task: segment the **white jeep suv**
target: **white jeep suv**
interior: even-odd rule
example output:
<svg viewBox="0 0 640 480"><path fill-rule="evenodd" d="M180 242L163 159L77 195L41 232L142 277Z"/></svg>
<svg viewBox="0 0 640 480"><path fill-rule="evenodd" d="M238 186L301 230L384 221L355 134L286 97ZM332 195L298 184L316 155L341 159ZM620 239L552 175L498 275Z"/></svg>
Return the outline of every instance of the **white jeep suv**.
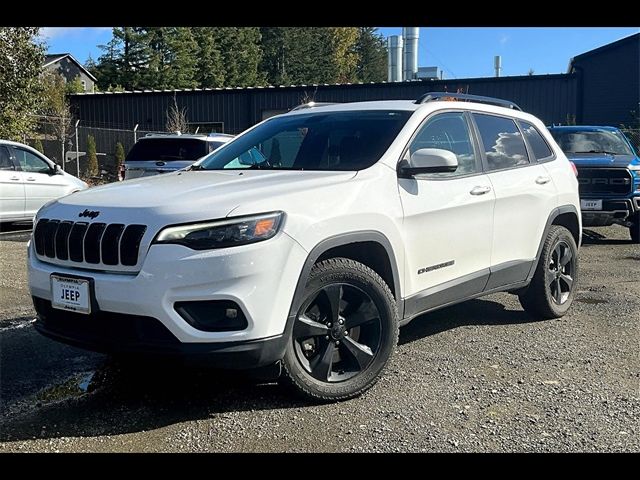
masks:
<svg viewBox="0 0 640 480"><path fill-rule="evenodd" d="M40 210L29 250L29 286L38 315L37 330L54 339L97 351L203 355L220 367L243 368L280 365L283 380L306 396L318 400L340 400L358 395L377 381L395 349L399 328L422 313L501 290L518 294L524 309L537 319L564 316L575 295L581 227L577 181L574 170L541 121L503 100L432 92L415 101L382 101L329 105L297 110L259 123L193 165L189 170L99 187L55 201Z"/></svg>

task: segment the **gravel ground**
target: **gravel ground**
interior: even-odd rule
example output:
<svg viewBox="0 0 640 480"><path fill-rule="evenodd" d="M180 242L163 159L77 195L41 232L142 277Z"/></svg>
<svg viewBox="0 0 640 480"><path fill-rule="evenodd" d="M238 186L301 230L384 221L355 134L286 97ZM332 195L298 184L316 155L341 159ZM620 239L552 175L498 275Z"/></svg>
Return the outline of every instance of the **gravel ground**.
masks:
<svg viewBox="0 0 640 480"><path fill-rule="evenodd" d="M40 337L29 322L33 314L24 280L24 239L0 241L0 384L3 403L0 412L0 452L216 451L314 452L383 451L419 452L588 451L640 451L640 246L629 244L627 229L612 227L590 230L580 253L581 270L577 300L566 317L552 321L537 321L524 313L513 295L497 294L422 316L401 330L400 345L389 369L378 385L357 399L337 404L309 405L295 399L274 383L263 383L222 372L160 364L124 368L105 357L61 345Z"/></svg>

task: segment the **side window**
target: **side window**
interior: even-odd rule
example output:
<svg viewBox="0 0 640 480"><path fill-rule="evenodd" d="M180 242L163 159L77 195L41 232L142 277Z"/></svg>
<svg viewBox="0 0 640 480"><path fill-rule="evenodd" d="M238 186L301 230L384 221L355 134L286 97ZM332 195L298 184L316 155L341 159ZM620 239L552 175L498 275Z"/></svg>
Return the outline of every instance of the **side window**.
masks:
<svg viewBox="0 0 640 480"><path fill-rule="evenodd" d="M515 123L512 119L490 115L480 114L474 113L473 116L477 125L484 149L489 170L497 170L529 164L529 161L524 141L520 132Z"/></svg>
<svg viewBox="0 0 640 480"><path fill-rule="evenodd" d="M15 166L10 156L8 149L4 146L0 146L0 171L12 171L16 170Z"/></svg>
<svg viewBox="0 0 640 480"><path fill-rule="evenodd" d="M455 172L431 174L428 177L452 177L476 173L478 169L475 154L468 124L462 112L452 112L439 114L428 120L415 137L409 147L410 155L421 148L436 148L450 151L456 155L458 160L458 167Z"/></svg>
<svg viewBox="0 0 640 480"><path fill-rule="evenodd" d="M529 123L524 121L520 121L521 127L525 137L529 145L536 160L540 161L553 155L552 151L536 127Z"/></svg>
<svg viewBox="0 0 640 480"><path fill-rule="evenodd" d="M22 170L26 172L39 173L49 173L51 169L48 163L42 159L28 151L18 148L14 148L15 156Z"/></svg>

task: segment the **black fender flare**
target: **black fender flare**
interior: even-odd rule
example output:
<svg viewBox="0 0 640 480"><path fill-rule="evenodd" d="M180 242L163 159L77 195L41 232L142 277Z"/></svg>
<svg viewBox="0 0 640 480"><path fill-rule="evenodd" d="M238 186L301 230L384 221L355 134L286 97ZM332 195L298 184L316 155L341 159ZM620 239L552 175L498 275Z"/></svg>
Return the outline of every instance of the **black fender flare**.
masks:
<svg viewBox="0 0 640 480"><path fill-rule="evenodd" d="M571 213L575 214L578 220L580 219L580 214L574 205L569 204L558 207L551 211L547 220L543 234L540 240L539 247L534 261L525 281L530 282L534 274L540 259L545 240L548 234L550 227L552 226L555 219L562 214Z"/></svg>
<svg viewBox="0 0 640 480"><path fill-rule="evenodd" d="M398 267L395 255L391 243L385 235L378 231L370 230L344 233L336 235L323 240L316 245L309 253L301 271L294 293L289 312L285 329L285 337L289 338L296 315L302 303L302 295L313 266L321 255L333 248L354 243L365 242L374 242L379 244L384 248L387 253L392 272L396 302L398 306L399 319L403 317L403 304L400 293L400 281Z"/></svg>

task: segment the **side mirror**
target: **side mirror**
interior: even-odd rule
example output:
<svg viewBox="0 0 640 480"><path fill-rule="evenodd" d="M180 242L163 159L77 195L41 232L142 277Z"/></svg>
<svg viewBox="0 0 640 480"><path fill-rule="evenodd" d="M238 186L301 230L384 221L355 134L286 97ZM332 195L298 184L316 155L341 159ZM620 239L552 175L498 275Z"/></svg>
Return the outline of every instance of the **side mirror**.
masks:
<svg viewBox="0 0 640 480"><path fill-rule="evenodd" d="M399 176L405 178L410 178L417 174L430 173L439 173L454 172L458 167L458 163L457 156L453 153L447 150L434 148L424 148L416 151L411 155L409 160L403 160L399 166Z"/></svg>
<svg viewBox="0 0 640 480"><path fill-rule="evenodd" d="M54 166L52 170L51 171L51 175L58 175L62 174L62 171L59 165L55 163L54 162Z"/></svg>

